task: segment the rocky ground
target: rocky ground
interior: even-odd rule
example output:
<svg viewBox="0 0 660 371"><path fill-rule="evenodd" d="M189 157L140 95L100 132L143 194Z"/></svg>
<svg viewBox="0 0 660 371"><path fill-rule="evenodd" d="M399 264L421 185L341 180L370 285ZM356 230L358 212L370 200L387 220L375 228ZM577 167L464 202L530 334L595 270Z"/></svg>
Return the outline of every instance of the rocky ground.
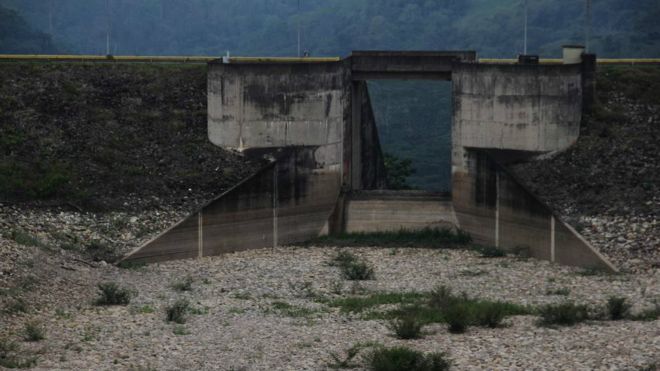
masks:
<svg viewBox="0 0 660 371"><path fill-rule="evenodd" d="M188 208L200 200L206 200L234 185L256 170L258 165L237 154L214 146L207 138L206 65L85 64L67 63L2 63L0 69L0 201L41 206L64 206L70 210L97 211L128 211L158 209L162 206Z"/></svg>
<svg viewBox="0 0 660 371"><path fill-rule="evenodd" d="M566 151L543 157L536 161L516 165L511 168L518 178L581 233L619 268L628 271L654 270L660 267L660 152L657 147L660 142L660 67L630 67L604 68L598 76L598 93L599 103L593 115L583 127L578 143Z"/></svg>
<svg viewBox="0 0 660 371"><path fill-rule="evenodd" d="M424 338L416 340L397 340L385 320L369 320L359 314L345 313L333 305L333 299L369 295L376 292L426 292L438 285L445 285L471 296L534 306L569 301L601 306L613 295L627 298L636 312L655 307L660 299L660 274L589 275L580 270L538 261L512 258L483 258L472 251L433 249L353 248L353 252L370 262L375 267L375 280L357 282L344 280L336 267L327 264L339 249L333 248L284 248L249 251L219 257L171 262L130 269L73 261L35 247L24 250L16 264L31 266L32 278L22 276L22 284L3 296L3 301L21 296L26 304L25 311L5 312L0 320L0 336L6 343L13 341L19 345L13 356L36 360L36 367L44 369L116 369L323 370L335 364L332 355L345 359L347 350L358 344L402 345L425 352L445 352L457 370L488 369L517 370L540 369L568 369L637 370L660 362L660 321L593 321L570 327L550 328L538 326L536 315L508 317L505 327L493 329L471 328L465 334L450 334L443 324L427 325ZM97 282L114 282L135 292L128 306L97 307L93 305ZM187 298L194 309L184 325L165 322L165 308L179 298ZM24 325L35 320L44 330L45 339L37 342L23 342ZM191 278L191 291L178 291L172 285ZM370 351L366 349L352 360L361 368L363 355Z"/></svg>

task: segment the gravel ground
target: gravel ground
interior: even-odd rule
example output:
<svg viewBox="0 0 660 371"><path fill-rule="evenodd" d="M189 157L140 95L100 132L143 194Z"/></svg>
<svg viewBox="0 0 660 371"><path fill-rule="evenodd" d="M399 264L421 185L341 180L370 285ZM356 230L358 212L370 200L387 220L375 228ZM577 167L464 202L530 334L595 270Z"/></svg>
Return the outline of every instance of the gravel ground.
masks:
<svg viewBox="0 0 660 371"><path fill-rule="evenodd" d="M340 355L356 343L373 341L386 345L405 345L419 350L447 352L456 369L605 369L636 369L660 361L660 321L647 322L619 321L593 322L560 329L537 327L535 316L518 316L507 319L507 327L496 329L472 328L462 336L449 334L444 325L429 325L425 338L417 340L398 340L393 337L385 321L365 320L356 315L348 315L319 301L319 297L333 298L377 292L428 291L441 284L476 297L536 305L567 300L600 306L612 295L627 297L634 305L633 312L651 308L660 297L660 273L657 269L643 274L601 275L582 275L580 270L539 261L510 258L487 259L469 251L416 249L358 248L351 250L374 264L376 279L357 284L342 280L337 268L326 264L339 249L290 247L240 252L219 257L161 263L135 269L119 269L110 265L91 266L81 262L69 262L64 265L62 256L35 248L22 250L33 260L32 272L38 272L41 281L53 277L24 296L37 295L44 301L24 314L2 314L0 337L19 342L22 355L37 355L39 369L121 369L318 370L327 369L332 353ZM91 304L95 296L95 284L112 280L137 292L129 307L96 307ZM200 314L191 315L185 325L175 325L165 322L165 307L181 297L187 297ZM27 320L39 320L45 328L46 340L30 343L21 341L21 331ZM308 309L295 317L276 309L276 301ZM192 291L178 292L171 284L189 276L193 278ZM556 289L569 289L568 296L547 294ZM3 246L13 243L4 239Z"/></svg>

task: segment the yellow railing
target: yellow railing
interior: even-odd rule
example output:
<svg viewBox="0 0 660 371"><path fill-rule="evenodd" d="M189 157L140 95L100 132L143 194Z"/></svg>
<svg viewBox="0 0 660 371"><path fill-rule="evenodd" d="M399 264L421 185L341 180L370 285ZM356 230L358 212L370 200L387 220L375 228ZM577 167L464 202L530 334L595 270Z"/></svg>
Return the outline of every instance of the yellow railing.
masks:
<svg viewBox="0 0 660 371"><path fill-rule="evenodd" d="M201 56L112 56L90 55L38 55L34 54L10 55L0 55L0 62L5 61L52 61L75 62L131 62L154 63L206 63L223 57ZM229 63L320 63L337 62L342 59L339 57L305 57L301 58L293 57L229 57ZM660 64L660 58L630 59L620 59L600 58L596 61L600 64L636 65L653 64ZM517 59L502 59L480 58L478 63L493 64L513 64L517 63ZM541 59L540 64L562 64L562 59Z"/></svg>
<svg viewBox="0 0 660 371"><path fill-rule="evenodd" d="M78 62L131 62L154 63L206 63L218 59L222 57L199 56L110 56L88 55L32 55L24 54L22 55L0 55L0 61L55 61ZM301 58L293 57L229 57L229 63L313 63L336 62L342 59L338 57L327 58L311 57L305 57Z"/></svg>
<svg viewBox="0 0 660 371"><path fill-rule="evenodd" d="M660 58L631 59L622 59L602 58L598 58L597 61L598 64L607 64L630 65L656 64L660 64ZM516 59L500 59L480 58L478 63L491 64L515 64L519 61ZM560 59L540 59L539 62L541 64L562 64L564 60Z"/></svg>

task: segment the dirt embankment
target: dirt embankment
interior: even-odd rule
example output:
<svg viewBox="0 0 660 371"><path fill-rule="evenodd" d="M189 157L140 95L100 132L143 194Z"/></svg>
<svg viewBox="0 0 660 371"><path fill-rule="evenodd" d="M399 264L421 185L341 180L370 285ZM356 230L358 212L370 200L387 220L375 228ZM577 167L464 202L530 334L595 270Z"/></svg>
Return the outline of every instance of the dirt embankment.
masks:
<svg viewBox="0 0 660 371"><path fill-rule="evenodd" d="M592 116L584 125L578 143L568 150L546 159L513 166L514 172L538 195L562 215L617 265L625 270L649 269L660 265L660 68L656 66L640 67L617 67L601 68L598 75L598 104Z"/></svg>

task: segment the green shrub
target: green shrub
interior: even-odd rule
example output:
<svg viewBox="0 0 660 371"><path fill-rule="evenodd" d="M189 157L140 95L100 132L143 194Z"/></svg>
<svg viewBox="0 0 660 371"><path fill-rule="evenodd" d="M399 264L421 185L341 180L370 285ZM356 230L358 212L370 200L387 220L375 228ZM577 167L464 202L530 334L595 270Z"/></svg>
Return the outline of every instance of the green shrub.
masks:
<svg viewBox="0 0 660 371"><path fill-rule="evenodd" d="M95 304L100 306L119 305L127 305L130 301L132 294L129 290L121 288L114 282L107 282L105 283L101 283L98 285L99 293L99 297L96 299Z"/></svg>
<svg viewBox="0 0 660 371"><path fill-rule="evenodd" d="M25 324L24 331L24 340L31 342L36 342L45 339L44 331L42 325L38 322L34 321L30 321Z"/></svg>
<svg viewBox="0 0 660 371"><path fill-rule="evenodd" d="M42 247L47 247L40 239L33 235L29 233L22 230L15 229L10 232L10 238L14 240L17 243L21 245L27 246Z"/></svg>
<svg viewBox="0 0 660 371"><path fill-rule="evenodd" d="M607 309L609 316L610 320L620 320L626 318L629 314L631 306L627 301L627 299L622 297L609 297L607 304Z"/></svg>
<svg viewBox="0 0 660 371"><path fill-rule="evenodd" d="M565 303L547 305L539 308L540 320L540 324L546 326L556 325L565 326L571 326L585 321L589 318L587 306L581 305L577 305L573 303L567 302Z"/></svg>
<svg viewBox="0 0 660 371"><path fill-rule="evenodd" d="M0 339L0 367L11 369L20 369L34 367L37 361L36 357L21 358L17 353L19 351L17 343L7 341L3 339Z"/></svg>
<svg viewBox="0 0 660 371"><path fill-rule="evenodd" d="M184 299L179 299L170 306L166 307L166 320L169 322L174 322L180 324L186 323L186 316L190 309L190 304L188 300Z"/></svg>
<svg viewBox="0 0 660 371"><path fill-rule="evenodd" d="M506 256L506 252L502 249L498 247L492 246L475 246L475 250L479 252L480 253L482 257L489 258L493 258L502 257Z"/></svg>
<svg viewBox="0 0 660 371"><path fill-rule="evenodd" d="M453 294L451 288L444 286L438 286L431 291L429 301L429 306L443 311L447 309L456 303L456 302L466 298L460 298L454 295Z"/></svg>
<svg viewBox="0 0 660 371"><path fill-rule="evenodd" d="M192 289L192 284L194 281L192 277L190 276L186 276L185 278L172 284L172 288L177 291L191 291Z"/></svg>
<svg viewBox="0 0 660 371"><path fill-rule="evenodd" d="M423 324L415 315L413 311L407 311L402 317L395 318L390 321L390 327L398 339L417 339L422 337L422 330Z"/></svg>
<svg viewBox="0 0 660 371"><path fill-rule="evenodd" d="M370 264L364 261L355 261L348 264L341 266L342 274L345 279L350 280L371 280L375 278L374 271Z"/></svg>
<svg viewBox="0 0 660 371"><path fill-rule="evenodd" d="M506 314L504 305L498 302L494 303L490 302L485 302L483 303L478 303L477 306L478 309L474 311L475 313L475 324L479 326L493 328L499 327Z"/></svg>
<svg viewBox="0 0 660 371"><path fill-rule="evenodd" d="M24 299L20 298L15 298L14 300L5 307L5 312L9 314L25 313L28 312L28 305L27 303Z"/></svg>
<svg viewBox="0 0 660 371"><path fill-rule="evenodd" d="M470 310L471 308L469 305L463 302L458 302L453 304L449 307L443 311L444 318L448 325L448 331L455 334L464 333L472 321L472 314Z"/></svg>
<svg viewBox="0 0 660 371"><path fill-rule="evenodd" d="M379 348L375 350L367 357L368 369L374 371L443 371L450 369L450 361L446 360L444 354L438 353L434 353L426 355L420 352L403 347L395 347L391 348Z"/></svg>
<svg viewBox="0 0 660 371"><path fill-rule="evenodd" d="M350 264L356 261L358 261L358 257L350 252L343 250L337 253L328 263L328 265L333 266L342 267L342 266Z"/></svg>
<svg viewBox="0 0 660 371"><path fill-rule="evenodd" d="M116 250L99 240L93 240L87 245L86 250L87 253L93 261L101 261L112 262L118 259L119 257Z"/></svg>

